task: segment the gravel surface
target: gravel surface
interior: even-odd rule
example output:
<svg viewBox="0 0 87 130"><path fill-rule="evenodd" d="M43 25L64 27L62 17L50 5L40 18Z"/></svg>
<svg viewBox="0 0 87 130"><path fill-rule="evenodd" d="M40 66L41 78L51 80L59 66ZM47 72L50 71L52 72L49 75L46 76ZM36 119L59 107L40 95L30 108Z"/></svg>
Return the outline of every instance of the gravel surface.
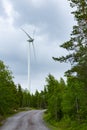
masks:
<svg viewBox="0 0 87 130"><path fill-rule="evenodd" d="M0 127L0 130L49 130L45 124L42 118L42 113L43 115L44 110L30 110L32 111L22 112L21 112L17 114L12 117L8 118L2 127Z"/></svg>

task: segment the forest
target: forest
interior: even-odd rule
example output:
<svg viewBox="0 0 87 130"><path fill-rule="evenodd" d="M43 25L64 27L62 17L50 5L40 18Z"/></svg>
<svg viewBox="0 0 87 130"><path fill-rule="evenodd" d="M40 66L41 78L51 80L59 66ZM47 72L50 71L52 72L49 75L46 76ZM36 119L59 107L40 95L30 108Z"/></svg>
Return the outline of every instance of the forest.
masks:
<svg viewBox="0 0 87 130"><path fill-rule="evenodd" d="M30 94L28 90L23 90L20 84L16 85L15 84L13 80L13 74L5 64L4 62L0 60L0 119L6 115L13 113L20 108L28 107L30 108L43 109L47 109L45 117L45 120L49 122L50 124L55 126L55 129L59 128L62 130L66 130L64 129L71 130L87 130L87 1L85 0L68 0L70 3L71 8L73 8L73 10L72 14L73 14L76 21L76 25L73 26L73 29L71 33L69 41L63 43L60 47L67 50L68 54L65 56L58 57L54 57L51 59L57 62L63 63L63 62L72 64L71 65L71 69L70 69L65 72L66 80L67 78L66 83L63 78L60 78L60 80L55 79L54 75L49 74L46 78L46 84L41 92L38 92L38 90L36 90L35 94Z"/></svg>

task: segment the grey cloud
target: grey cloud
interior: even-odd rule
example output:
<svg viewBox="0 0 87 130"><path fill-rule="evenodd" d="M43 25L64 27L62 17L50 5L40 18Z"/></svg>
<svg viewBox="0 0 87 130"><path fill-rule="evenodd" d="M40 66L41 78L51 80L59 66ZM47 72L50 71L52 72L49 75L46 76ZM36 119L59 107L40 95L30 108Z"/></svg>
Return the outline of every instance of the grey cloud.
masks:
<svg viewBox="0 0 87 130"><path fill-rule="evenodd" d="M44 86L43 82L43 78L45 81L45 77L50 73L54 74L54 76L57 75L60 77L69 67L70 66L66 64L62 64L53 61L52 56L58 55L63 53L64 55L64 52L60 51L59 47L58 50L56 49L58 45L57 45L56 41L64 41L64 39L67 39L70 29L71 25L71 23L70 21L68 21L69 16L64 14L66 12L61 12L59 8L53 4L47 1L47 5L42 8L36 8L30 3L29 5L29 0L9 0L12 4L14 9L14 13L16 10L19 15L19 17L14 17L14 25L12 26L8 26L6 22L6 25L2 24L3 25L2 30L0 33L0 59L6 62L7 65L10 66L11 69L16 79L14 80L17 82L21 82L19 83L25 84L26 81L27 83L27 50L27 39L26 35L19 29L21 25L22 26L26 28L25 30L29 30L27 28L27 26L30 30L32 26L33 25L40 30L35 34L37 40L35 41L36 53L37 60L34 59L34 56L32 51L31 58L31 70L32 86ZM69 24L68 22L70 22L70 26ZM3 30L4 27L4 32Z"/></svg>
<svg viewBox="0 0 87 130"><path fill-rule="evenodd" d="M60 9L61 8L59 8L54 4L52 3L54 2L47 2L46 6L42 8L35 8L31 3L31 1L29 5L29 1L25 0L20 1L16 0L15 1L11 1L12 5L13 3L14 10L16 10L19 14L21 16L17 19L15 19L14 24L17 26L22 26L24 24L28 24L35 25L42 29L44 32L44 33L48 32L49 36L51 39L52 40L57 39L59 37L63 39L68 36L70 32L68 31L71 26L72 20L70 23L69 18L70 17L68 13L64 12L63 14ZM46 30L43 30L43 29L43 25L47 27L44 28ZM66 15L66 17L64 13L68 14ZM64 34L63 36L61 35Z"/></svg>
<svg viewBox="0 0 87 130"><path fill-rule="evenodd" d="M6 13L5 13L2 0L0 2L0 16L6 17Z"/></svg>

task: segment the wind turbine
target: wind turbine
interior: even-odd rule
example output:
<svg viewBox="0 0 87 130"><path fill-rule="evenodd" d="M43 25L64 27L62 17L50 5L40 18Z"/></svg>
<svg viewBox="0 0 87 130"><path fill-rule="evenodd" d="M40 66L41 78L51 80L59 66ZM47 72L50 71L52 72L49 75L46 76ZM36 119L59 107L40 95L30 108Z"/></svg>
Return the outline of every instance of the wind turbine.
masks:
<svg viewBox="0 0 87 130"><path fill-rule="evenodd" d="M36 57L35 52L34 42L33 44L34 40L34 38L32 38L25 30L21 28L22 31L27 35L29 39L27 40L29 44L28 45L28 87L30 92L30 45L32 44L34 52L34 56Z"/></svg>

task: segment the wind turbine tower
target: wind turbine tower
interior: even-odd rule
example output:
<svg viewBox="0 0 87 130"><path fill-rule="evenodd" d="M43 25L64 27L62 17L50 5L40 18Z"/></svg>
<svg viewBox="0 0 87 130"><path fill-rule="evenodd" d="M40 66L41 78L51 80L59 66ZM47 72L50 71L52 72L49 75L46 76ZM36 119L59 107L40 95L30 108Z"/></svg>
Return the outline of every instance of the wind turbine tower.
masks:
<svg viewBox="0 0 87 130"><path fill-rule="evenodd" d="M34 40L34 38L32 38L25 30L21 28L22 31L27 35L29 39L27 40L28 44L28 87L30 92L30 83L31 85L30 80L30 48L31 44L32 44L34 52L34 56L35 54L34 42L33 44Z"/></svg>

